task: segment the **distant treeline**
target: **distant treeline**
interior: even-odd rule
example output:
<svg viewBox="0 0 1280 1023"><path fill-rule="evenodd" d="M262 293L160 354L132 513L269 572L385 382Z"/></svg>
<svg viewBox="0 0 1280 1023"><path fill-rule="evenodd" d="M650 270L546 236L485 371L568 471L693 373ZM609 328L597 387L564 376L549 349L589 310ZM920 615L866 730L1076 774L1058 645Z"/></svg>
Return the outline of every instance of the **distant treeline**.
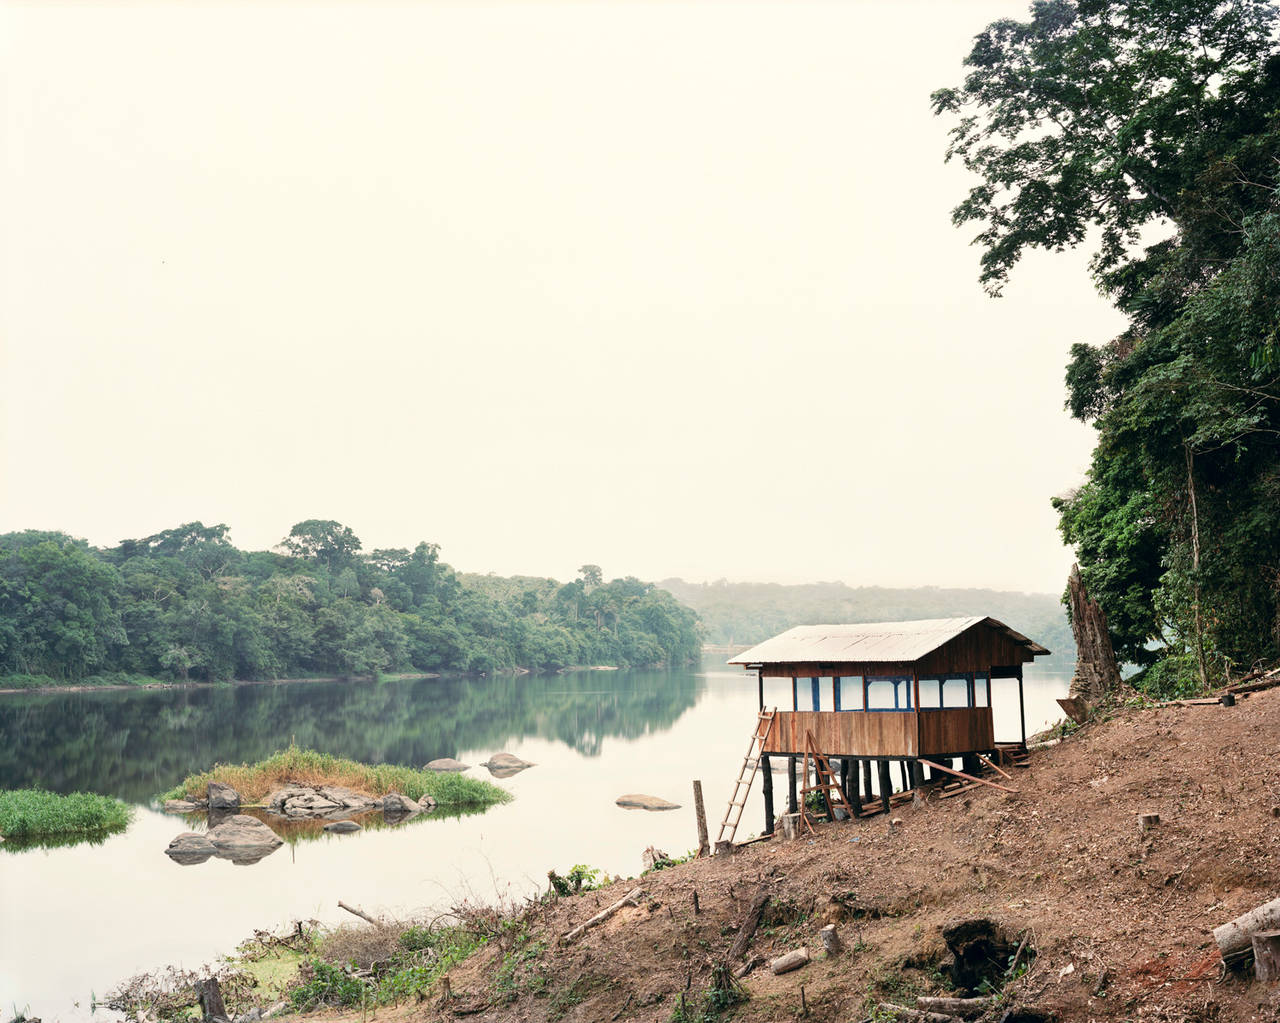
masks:
<svg viewBox="0 0 1280 1023"><path fill-rule="evenodd" d="M194 522L103 550L59 532L27 531L0 535L0 676L73 682L116 675L204 681L253 680L314 675L361 676L410 671L484 673L517 667L544 670L579 664L654 666L692 662L700 652L697 616L664 591L632 577L605 582L598 566L583 565L578 579L562 585L549 578L462 576L440 561L436 543L366 552L352 529L332 520L310 520L296 524L274 552L242 552L228 540L228 527Z"/></svg>
<svg viewBox="0 0 1280 1023"><path fill-rule="evenodd" d="M678 578L665 580L659 584L697 612L705 628L708 642L716 644L753 644L797 625L908 620L979 615L996 618L1051 650L1053 663L1075 662L1075 650L1069 622L1060 599L1053 595L974 589L851 587L839 582L786 585L763 583L690 583Z"/></svg>

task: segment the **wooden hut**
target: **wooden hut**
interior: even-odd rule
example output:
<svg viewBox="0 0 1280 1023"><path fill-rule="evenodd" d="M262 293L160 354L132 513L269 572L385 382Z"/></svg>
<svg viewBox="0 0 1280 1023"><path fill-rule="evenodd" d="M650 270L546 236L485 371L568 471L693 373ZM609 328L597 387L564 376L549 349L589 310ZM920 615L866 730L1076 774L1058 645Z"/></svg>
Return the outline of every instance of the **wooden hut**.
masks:
<svg viewBox="0 0 1280 1023"><path fill-rule="evenodd" d="M879 769L878 794L886 812L892 790L889 763L899 761L904 788L914 788L924 777L921 762L939 770L957 757L968 767L976 767L978 755L995 756L999 752L993 725L991 679L1017 678L1021 728L1019 745L1025 747L1026 734L1022 676L1023 665L1050 651L989 616L915 621L795 627L730 659L757 675L761 721L753 753L764 773L767 834L774 829L769 756L789 757L790 811L796 811L795 761L809 752L840 759L843 788L858 787L857 768L861 764L866 800L871 801L873 763ZM792 680L792 709L774 712L764 710L764 678Z"/></svg>

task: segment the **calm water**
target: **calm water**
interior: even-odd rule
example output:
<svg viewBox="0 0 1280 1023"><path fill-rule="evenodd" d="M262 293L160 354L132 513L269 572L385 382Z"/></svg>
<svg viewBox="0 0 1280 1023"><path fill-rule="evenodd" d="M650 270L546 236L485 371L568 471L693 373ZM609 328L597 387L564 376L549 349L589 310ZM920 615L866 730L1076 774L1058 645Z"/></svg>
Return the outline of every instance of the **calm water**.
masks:
<svg viewBox="0 0 1280 1023"><path fill-rule="evenodd" d="M402 914L443 909L465 898L493 901L545 888L546 871L586 863L625 877L640 873L642 852L649 844L678 855L697 845L689 782L702 779L714 835L755 722L755 682L715 659L698 672L597 672L473 681L413 680L372 683L303 683L208 689L0 697L0 788L37 786L59 791L87 790L117 796L139 806L129 831L94 845L0 853L0 1013L24 1007L47 1023L89 1019L89 1002L132 974L170 964L194 968L231 949L257 927L273 927L297 919L350 922L338 898L370 911ZM291 741L364 761L416 765L448 755L474 765L505 749L538 765L500 783L516 800L479 815L289 844L252 867L215 859L187 868L171 862L162 851L188 825L151 807L152 796L217 761L252 761ZM1027 728L1031 732L1062 716L1053 700L1067 691L1066 675L1027 673ZM1018 738L1016 683L995 682L996 739ZM655 813L617 808L613 800L625 792L651 793L684 805L678 811ZM757 781L738 837L759 831L764 815ZM766 684L767 705L790 706L790 682L778 680Z"/></svg>

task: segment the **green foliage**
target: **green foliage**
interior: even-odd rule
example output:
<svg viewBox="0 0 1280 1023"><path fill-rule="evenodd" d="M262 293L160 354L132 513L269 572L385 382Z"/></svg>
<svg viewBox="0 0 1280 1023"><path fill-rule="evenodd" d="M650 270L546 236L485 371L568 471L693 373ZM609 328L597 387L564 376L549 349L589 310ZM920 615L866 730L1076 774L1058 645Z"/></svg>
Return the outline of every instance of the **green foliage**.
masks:
<svg viewBox="0 0 1280 1023"><path fill-rule="evenodd" d="M291 781L307 784L340 784L378 797L394 791L415 800L431 795L441 807L464 806L484 806L511 801L511 794L490 782L457 774L422 770L391 764L369 765L292 745L253 765L216 765L207 771L190 776L158 799L196 798L206 794L209 782L216 781L231 785L247 803L259 800L274 789Z"/></svg>
<svg viewBox="0 0 1280 1023"><path fill-rule="evenodd" d="M227 526L195 522L101 551L60 533L30 531L0 535L0 677L47 677L59 683L113 674L208 682L325 675L375 678L385 672L489 673L521 667L542 671L578 664L649 666L688 663L700 654L697 618L668 594L631 577L605 583L597 566L583 566L588 578L563 587L551 579L460 576L439 560L439 546L423 542L412 549L378 549L366 556L354 531L336 521L312 519L296 524L275 552L242 552L229 543Z"/></svg>
<svg viewBox="0 0 1280 1023"><path fill-rule="evenodd" d="M387 959L377 962L371 976L357 972L353 963L335 961L322 955L311 956L304 965L299 982L289 992L290 1003L296 1010L307 1011L324 1006L370 1006L392 1003L424 994L437 979L486 943L484 938L463 926L431 926L413 925L399 935L396 949Z"/></svg>
<svg viewBox="0 0 1280 1023"><path fill-rule="evenodd" d="M36 789L0 790L0 833L5 839L34 840L66 836L103 835L123 830L129 823L133 810L120 800L90 793L79 792L68 795L60 795Z"/></svg>
<svg viewBox="0 0 1280 1023"><path fill-rule="evenodd" d="M576 864L563 877L553 870L548 872L548 878L553 891L559 896L564 897L596 889L607 883L607 878L602 882L602 871L584 864Z"/></svg>
<svg viewBox="0 0 1280 1023"><path fill-rule="evenodd" d="M1064 537L1078 552L1083 580L1106 613L1118 656L1140 664L1162 663L1148 678L1161 694L1186 690L1188 662L1201 689L1232 667L1246 667L1280 653L1280 359L1280 6L1265 0L1050 0L1034 4L1029 21L996 21L976 38L963 85L934 93L935 110L956 116L948 157L959 157L981 180L954 212L956 221L982 224L983 282L996 293L1024 250L1078 245L1095 229L1094 278L1130 322L1125 332L1105 345L1074 345L1067 373L1069 411L1099 431L1088 479L1076 492L1055 501Z"/></svg>

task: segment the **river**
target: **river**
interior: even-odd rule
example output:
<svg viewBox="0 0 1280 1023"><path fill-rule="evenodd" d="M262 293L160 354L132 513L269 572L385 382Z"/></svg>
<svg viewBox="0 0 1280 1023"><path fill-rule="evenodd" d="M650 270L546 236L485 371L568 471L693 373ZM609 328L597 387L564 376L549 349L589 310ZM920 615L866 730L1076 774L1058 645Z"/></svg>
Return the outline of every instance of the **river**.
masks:
<svg viewBox="0 0 1280 1023"><path fill-rule="evenodd" d="M232 949L256 928L272 928L296 919L351 922L336 900L392 915L442 911L462 900L512 900L546 887L546 872L585 863L621 877L640 873L642 851L651 844L675 856L697 846L690 780L702 779L713 837L747 747L756 714L756 682L716 656L696 670L593 672L471 680L431 679L253 685L191 689L0 695L0 788L41 787L60 792L83 790L117 796L137 806L131 827L99 844L0 852L0 1012L24 1009L48 1023L88 1020L91 1002L131 975L173 964L193 969ZM487 812L287 845L257 864L242 867L217 858L188 868L169 861L163 849L187 824L154 808L153 796L214 763L258 760L291 742L359 760L419 766L441 756L476 764L505 749L537 765L499 783L516 798ZM1053 700L1066 694L1067 675L1027 669L1027 730L1034 731L1062 716ZM1019 737L1016 682L994 683L996 740ZM684 805L679 810L659 813L617 808L615 798L629 792L651 793ZM760 831L763 812L757 781L737 838ZM766 684L766 705L790 706L790 681L772 680Z"/></svg>

